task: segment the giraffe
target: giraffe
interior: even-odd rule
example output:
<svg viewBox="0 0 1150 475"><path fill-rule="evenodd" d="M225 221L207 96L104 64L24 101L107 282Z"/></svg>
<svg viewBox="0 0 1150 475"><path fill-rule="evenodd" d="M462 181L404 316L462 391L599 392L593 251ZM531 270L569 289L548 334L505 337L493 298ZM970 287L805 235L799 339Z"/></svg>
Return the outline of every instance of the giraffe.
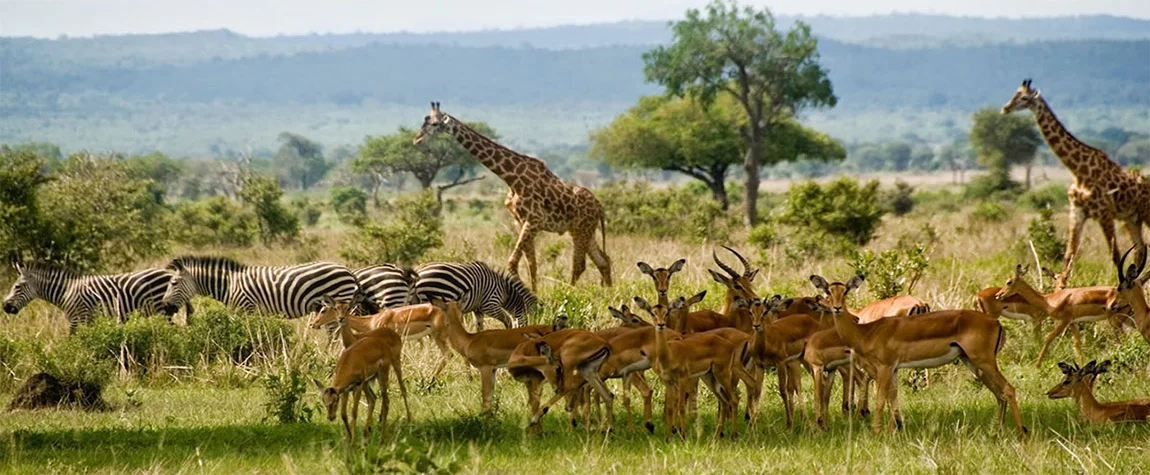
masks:
<svg viewBox="0 0 1150 475"><path fill-rule="evenodd" d="M520 257L526 257L532 289L536 287L537 268L534 243L535 236L541 232L570 233L573 241L573 264L571 274L571 285L575 284L586 268L586 260L588 255L600 272L602 286L612 286L610 260L605 251L605 218L602 205L589 190L581 186L565 182L552 173L541 159L516 152L484 136L454 117L441 111L439 102L432 102L430 114L426 116L413 142L418 145L425 137L444 131L449 133L480 162L503 180L510 188L504 204L516 222L518 238L508 262L509 268L517 277ZM596 230L602 232L603 248L599 247L594 238Z"/></svg>
<svg viewBox="0 0 1150 475"><path fill-rule="evenodd" d="M1142 175L1123 169L1109 158L1104 151L1087 145L1074 137L1056 117L1038 89L1031 87L1031 79L1026 79L1002 109L1002 115L1030 108L1050 149L1074 175L1076 181L1068 188L1069 210L1069 234L1062 273L1056 275L1055 288L1066 287L1082 235L1082 227L1089 218L1099 223L1111 252L1113 262L1118 263L1120 258L1114 221L1122 221L1127 232L1141 254L1146 252L1142 232L1143 226L1150 226L1150 184Z"/></svg>

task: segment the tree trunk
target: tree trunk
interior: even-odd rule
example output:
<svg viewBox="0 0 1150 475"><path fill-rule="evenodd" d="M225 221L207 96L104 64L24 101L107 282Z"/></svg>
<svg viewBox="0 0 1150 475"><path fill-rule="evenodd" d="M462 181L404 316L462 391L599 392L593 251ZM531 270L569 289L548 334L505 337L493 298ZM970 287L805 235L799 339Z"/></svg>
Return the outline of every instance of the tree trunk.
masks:
<svg viewBox="0 0 1150 475"><path fill-rule="evenodd" d="M379 190L382 185L382 181L379 176L373 173L371 176L372 184L372 198L373 206L376 210L380 207L379 200Z"/></svg>
<svg viewBox="0 0 1150 475"><path fill-rule="evenodd" d="M1033 161L1025 163L1025 181L1026 189L1030 190L1031 186L1031 179L1032 173Z"/></svg>
<svg viewBox="0 0 1150 475"><path fill-rule="evenodd" d="M434 174L429 176L423 175L418 175L416 176L420 183L422 189L426 190L432 187L432 183L435 177Z"/></svg>
<svg viewBox="0 0 1150 475"><path fill-rule="evenodd" d="M750 126L750 142L744 159L745 181L745 209L744 224L749 228L757 224L757 198L760 181L759 174L759 165L761 157L761 130L755 123Z"/></svg>
<svg viewBox="0 0 1150 475"><path fill-rule="evenodd" d="M727 211L729 208L729 199L725 187L725 182L722 177L716 177L711 181L706 181L707 184L712 193L713 198L719 203L723 211Z"/></svg>

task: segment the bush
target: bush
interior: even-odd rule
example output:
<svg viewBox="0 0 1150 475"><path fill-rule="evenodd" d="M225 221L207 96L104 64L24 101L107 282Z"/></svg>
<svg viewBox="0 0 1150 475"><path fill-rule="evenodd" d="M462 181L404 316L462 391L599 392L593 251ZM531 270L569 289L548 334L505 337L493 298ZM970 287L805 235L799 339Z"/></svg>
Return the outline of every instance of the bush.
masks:
<svg viewBox="0 0 1150 475"><path fill-rule="evenodd" d="M603 205L608 220L607 224L608 234L635 234L661 238L677 237L695 240L725 240L729 234L729 223L726 215L718 203L705 194L694 193L684 188L655 189L645 182L614 182L599 189L595 192Z"/></svg>
<svg viewBox="0 0 1150 475"><path fill-rule="evenodd" d="M310 422L315 409L304 400L310 386L310 376L297 366L291 365L275 373L266 375L263 384L267 397L264 403L265 415L266 420L274 420L284 424L293 423Z"/></svg>
<svg viewBox="0 0 1150 475"><path fill-rule="evenodd" d="M330 203L330 205L340 220L346 224L356 226L361 226L367 219L367 205L368 195L363 191L354 187L346 186L332 189Z"/></svg>
<svg viewBox="0 0 1150 475"><path fill-rule="evenodd" d="M429 193L420 193L401 197L383 213L390 218L381 224L367 223L348 236L341 249L341 256L354 265L369 265L383 263L412 264L416 262L429 250L441 246L443 237L442 218L438 213L438 205L433 195Z"/></svg>
<svg viewBox="0 0 1150 475"><path fill-rule="evenodd" d="M905 291L910 292L929 266L929 260L926 254L925 246L917 244L913 246L887 250L876 255L872 250L856 251L849 261L850 265L858 275L862 276L867 282L870 290L876 299L883 299L893 297Z"/></svg>
<svg viewBox="0 0 1150 475"><path fill-rule="evenodd" d="M175 223L172 230L173 240L181 244L198 248L219 246L234 247L247 247L252 245L259 236L259 223L255 215L230 199L223 197L213 197L203 201L181 203L176 206L173 219Z"/></svg>
<svg viewBox="0 0 1150 475"><path fill-rule="evenodd" d="M893 213L897 216L902 216L910 212L913 208L915 203L912 197L914 192L914 188L904 181L900 179L895 182L894 188L886 193L886 198L888 205Z"/></svg>
<svg viewBox="0 0 1150 475"><path fill-rule="evenodd" d="M856 180L844 177L822 186L815 182L810 181L792 186L787 195L779 221L800 228L812 228L834 236L838 236L856 245L864 245L871 240L886 211L879 201L878 181L873 180L862 186Z"/></svg>
<svg viewBox="0 0 1150 475"><path fill-rule="evenodd" d="M271 177L259 175L253 175L245 178L241 187L237 194L241 201L253 207L254 212L258 219L261 238L266 242L281 240L291 240L297 237L299 233L299 221L297 217L286 209L280 202L283 192L277 181Z"/></svg>
<svg viewBox="0 0 1150 475"><path fill-rule="evenodd" d="M1011 201L1017 199L1022 192L1022 188L1020 184L1011 180L1008 175L992 172L974 178L966 185L963 191L964 198L978 200L1000 200Z"/></svg>
<svg viewBox="0 0 1150 475"><path fill-rule="evenodd" d="M317 224L323 212L319 205L307 197L299 197L293 200L291 204L297 218L304 223L305 226L312 227Z"/></svg>
<svg viewBox="0 0 1150 475"><path fill-rule="evenodd" d="M771 221L763 220L752 228L747 237L747 242L762 249L766 249L774 245L779 242L779 235L774 225Z"/></svg>
<svg viewBox="0 0 1150 475"><path fill-rule="evenodd" d="M1019 243L1024 255L1030 255L1030 244L1032 243L1040 261L1048 263L1058 263L1062 260L1067 244L1057 233L1053 220L1053 211L1047 207L1039 211L1039 215L1031 219L1028 226L1025 238Z"/></svg>
<svg viewBox="0 0 1150 475"><path fill-rule="evenodd" d="M1034 188L1019 196L1019 203L1032 209L1038 211L1049 208L1052 209L1061 209L1068 205L1067 191L1065 185L1055 184L1049 184L1039 188Z"/></svg>
<svg viewBox="0 0 1150 475"><path fill-rule="evenodd" d="M971 218L981 221L988 222L999 222L1005 220L1008 214L1007 210L997 202L985 201L978 204L971 213Z"/></svg>
<svg viewBox="0 0 1150 475"><path fill-rule="evenodd" d="M103 387L111 380L115 370L115 360L107 354L86 345L81 340L70 338L55 343L49 348L38 347L36 357L36 371L54 375L65 386L77 385Z"/></svg>
<svg viewBox="0 0 1150 475"><path fill-rule="evenodd" d="M442 461L436 461L436 452L433 447L416 437L404 436L389 443L369 441L366 448L347 446L344 458L344 469L352 475L390 473L446 475L462 472L465 463L469 458L469 451L453 452Z"/></svg>

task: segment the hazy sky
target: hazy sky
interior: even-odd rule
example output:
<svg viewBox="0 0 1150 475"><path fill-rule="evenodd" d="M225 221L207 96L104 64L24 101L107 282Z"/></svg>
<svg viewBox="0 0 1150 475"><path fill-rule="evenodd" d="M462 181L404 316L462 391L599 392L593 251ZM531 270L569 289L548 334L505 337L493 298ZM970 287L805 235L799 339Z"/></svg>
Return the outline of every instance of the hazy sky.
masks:
<svg viewBox="0 0 1150 475"><path fill-rule="evenodd" d="M248 35L264 36L286 33L369 31L373 32L466 30L527 27L640 19L670 19L680 17L685 10L705 5L707 0L392 0L0 0L0 36L25 36L54 37L61 34L84 36L97 34L148 33L226 28ZM994 17L1045 16L1085 14L1105 14L1150 18L1150 0L743 0L744 4L769 5L776 14L799 14L862 15L888 13L894 11Z"/></svg>

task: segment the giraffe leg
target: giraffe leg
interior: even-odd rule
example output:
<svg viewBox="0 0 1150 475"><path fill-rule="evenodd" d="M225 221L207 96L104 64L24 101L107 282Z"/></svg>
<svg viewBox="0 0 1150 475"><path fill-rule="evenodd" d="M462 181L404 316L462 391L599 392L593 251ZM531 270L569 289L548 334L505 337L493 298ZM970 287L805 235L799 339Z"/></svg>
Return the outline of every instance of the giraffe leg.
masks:
<svg viewBox="0 0 1150 475"><path fill-rule="evenodd" d="M1142 229L1145 224L1141 219L1135 217L1123 223L1126 231L1135 247L1135 254L1133 262L1140 262L1143 254L1147 252L1146 244L1142 233Z"/></svg>
<svg viewBox="0 0 1150 475"><path fill-rule="evenodd" d="M1074 259L1075 259L1082 235L1082 227L1086 220L1087 215L1084 209L1074 204L1074 200L1072 198L1069 213L1069 233L1067 247L1064 256L1064 267L1061 276L1063 285L1068 284Z"/></svg>
<svg viewBox="0 0 1150 475"><path fill-rule="evenodd" d="M1121 256L1118 245L1115 229L1115 216L1113 210L1104 210L1097 216L1097 220L1105 238L1112 255L1112 262L1117 265Z"/></svg>
<svg viewBox="0 0 1150 475"><path fill-rule="evenodd" d="M611 262L610 258L603 249L600 248L594 237L594 232L588 242L588 253L592 261L598 270L601 276L601 285L608 287L612 286Z"/></svg>
<svg viewBox="0 0 1150 475"><path fill-rule="evenodd" d="M531 272L531 285L533 290L535 290L536 284L533 271L534 253L534 249L533 242L536 232L530 222L521 224L518 239L511 256L508 261L508 267L510 272L518 278L519 276L519 260L525 253L529 254L528 260L529 272ZM532 251L528 253L528 248Z"/></svg>
<svg viewBox="0 0 1150 475"><path fill-rule="evenodd" d="M573 250L573 256L571 276L571 285L574 286L586 268L586 264L587 254L591 237L581 232L572 230Z"/></svg>

